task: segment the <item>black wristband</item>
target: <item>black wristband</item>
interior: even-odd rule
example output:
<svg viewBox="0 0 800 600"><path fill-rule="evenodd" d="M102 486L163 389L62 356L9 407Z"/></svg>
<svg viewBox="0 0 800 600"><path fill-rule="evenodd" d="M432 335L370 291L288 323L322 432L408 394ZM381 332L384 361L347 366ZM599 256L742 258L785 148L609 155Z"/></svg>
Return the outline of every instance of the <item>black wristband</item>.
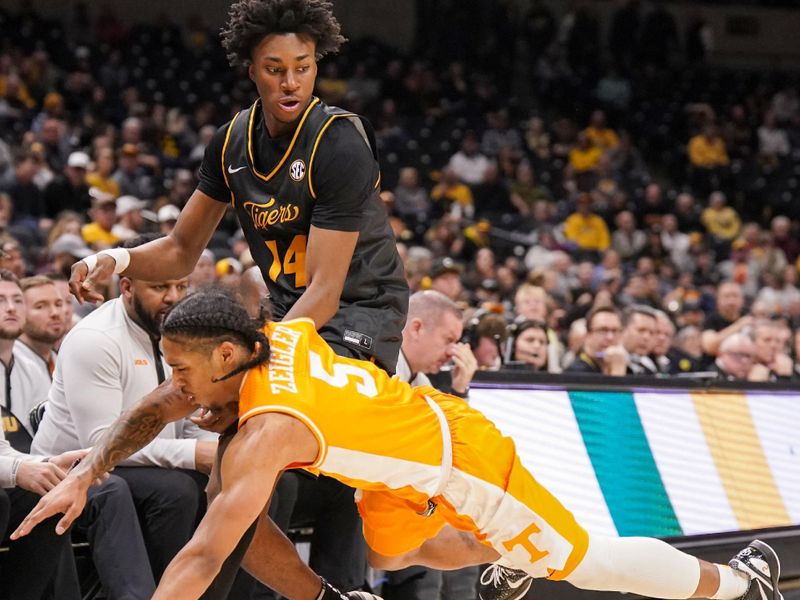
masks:
<svg viewBox="0 0 800 600"><path fill-rule="evenodd" d="M324 578L320 577L322 585L322 588L317 600L347 600L347 596L343 594L337 589L327 582Z"/></svg>

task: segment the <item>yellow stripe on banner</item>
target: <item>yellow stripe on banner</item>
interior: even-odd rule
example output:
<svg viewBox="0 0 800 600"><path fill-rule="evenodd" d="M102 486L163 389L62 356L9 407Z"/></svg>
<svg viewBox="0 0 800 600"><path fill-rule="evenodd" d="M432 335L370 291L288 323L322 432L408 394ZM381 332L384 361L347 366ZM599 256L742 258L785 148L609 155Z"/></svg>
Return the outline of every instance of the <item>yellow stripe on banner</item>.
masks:
<svg viewBox="0 0 800 600"><path fill-rule="evenodd" d="M740 528L744 530L789 525L791 521L767 462L763 447L757 433L745 395L734 393L710 393L692 392L691 396L712 457Z"/></svg>

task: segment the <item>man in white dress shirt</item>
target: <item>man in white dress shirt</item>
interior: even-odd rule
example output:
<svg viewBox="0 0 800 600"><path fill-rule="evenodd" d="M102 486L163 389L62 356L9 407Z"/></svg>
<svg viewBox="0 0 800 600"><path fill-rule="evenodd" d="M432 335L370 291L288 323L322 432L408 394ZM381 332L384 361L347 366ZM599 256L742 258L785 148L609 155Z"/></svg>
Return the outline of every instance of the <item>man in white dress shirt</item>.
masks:
<svg viewBox="0 0 800 600"><path fill-rule="evenodd" d="M121 277L120 283L121 296L100 306L77 324L62 342L44 417L34 440L33 451L48 454L94 445L122 412L133 405L170 375L170 369L160 356L159 324L170 306L185 296L188 288L188 278L151 282ZM167 425L154 441L128 459L106 483L90 492L90 501L108 485L125 485L139 515L139 524L149 559L151 573L147 573L146 565L137 565L141 578L136 584L137 592L131 596L130 585L125 598L149 598L151 582L157 582L173 556L190 539L205 502L205 476L210 470L216 450L216 434L202 431L188 419ZM123 586L119 571L120 564L126 564L126 571L132 570L129 560L112 559L93 548L93 554L100 576L106 586ZM154 238L143 236L125 243L125 247L134 247ZM101 545L111 545L106 538ZM89 536L93 542L93 533L90 527Z"/></svg>

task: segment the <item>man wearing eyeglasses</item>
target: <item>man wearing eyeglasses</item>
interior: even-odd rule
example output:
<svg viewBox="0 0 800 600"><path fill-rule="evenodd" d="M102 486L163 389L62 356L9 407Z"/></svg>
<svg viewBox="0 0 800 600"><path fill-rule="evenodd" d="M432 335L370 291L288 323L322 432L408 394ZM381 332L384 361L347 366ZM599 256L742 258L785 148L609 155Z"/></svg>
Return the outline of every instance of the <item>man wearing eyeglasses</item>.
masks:
<svg viewBox="0 0 800 600"><path fill-rule="evenodd" d="M591 310L586 318L587 326L587 332L583 347L575 361L564 371L570 373L594 373L617 376L625 375L628 370L628 353L621 344L622 324L621 314L613 306L600 306Z"/></svg>

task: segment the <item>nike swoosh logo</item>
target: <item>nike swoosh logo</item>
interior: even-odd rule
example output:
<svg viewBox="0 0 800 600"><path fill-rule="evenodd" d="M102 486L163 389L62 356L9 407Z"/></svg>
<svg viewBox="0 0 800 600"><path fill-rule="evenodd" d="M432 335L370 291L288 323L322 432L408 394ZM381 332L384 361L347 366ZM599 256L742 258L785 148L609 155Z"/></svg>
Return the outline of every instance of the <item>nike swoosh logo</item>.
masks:
<svg viewBox="0 0 800 600"><path fill-rule="evenodd" d="M241 166L234 169L233 169L231 165L229 165L228 168L228 172L229 174L233 174L243 169L247 168L247 166Z"/></svg>

